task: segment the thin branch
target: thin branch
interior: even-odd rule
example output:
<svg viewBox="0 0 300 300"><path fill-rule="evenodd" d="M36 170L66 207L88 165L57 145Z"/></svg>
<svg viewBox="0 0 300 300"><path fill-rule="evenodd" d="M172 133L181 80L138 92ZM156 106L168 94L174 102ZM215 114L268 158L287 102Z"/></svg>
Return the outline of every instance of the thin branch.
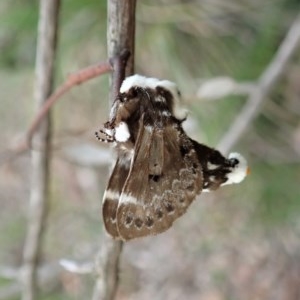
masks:
<svg viewBox="0 0 300 300"><path fill-rule="evenodd" d="M39 127L41 123L45 118L54 104L66 93L72 88L77 85L79 85L89 80L104 74L112 71L112 64L108 62L104 62L94 65L78 71L69 75L67 79L62 85L57 88L55 92L48 97L40 108L30 125L25 136L25 139L23 139L12 148L0 153L0 165L4 163L13 160L18 156L22 154L30 149L33 136ZM126 53L119 59L123 59L123 57Z"/></svg>
<svg viewBox="0 0 300 300"><path fill-rule="evenodd" d="M90 262L81 263L71 260L65 259L61 259L60 262L59 262L62 267L69 272L79 274L90 274L95 271L94 270L95 265L94 263L90 261Z"/></svg>
<svg viewBox="0 0 300 300"><path fill-rule="evenodd" d="M34 142L38 144L40 149L39 151L32 151L32 179L30 197L28 223L28 228L23 251L23 262L21 276L23 287L22 296L22 300L34 300L37 296L37 268L41 250L43 232L47 210L47 200L49 181L49 170L50 138L51 132L49 115L40 127L35 137ZM60 0L55 0L51 1L45 0L41 0L40 4L36 64L36 73L35 96L37 107L42 107L45 100L51 94L53 79L54 67L57 39L58 19L60 4Z"/></svg>
<svg viewBox="0 0 300 300"><path fill-rule="evenodd" d="M249 82L236 82L233 78L225 76L218 76L220 77L215 77L208 80L204 80L200 85L196 93L197 98L203 101L220 100L230 95L243 95L247 96L253 92L256 88L256 84Z"/></svg>
<svg viewBox="0 0 300 300"><path fill-rule="evenodd" d="M27 142L29 146L31 143L32 137L39 125L48 113L50 109L61 97L64 94L76 85L78 85L91 79L112 71L111 63L106 62L102 62L102 63L88 67L75 73L69 75L66 81L46 100L31 124L28 131L27 136Z"/></svg>
<svg viewBox="0 0 300 300"><path fill-rule="evenodd" d="M110 82L110 103L112 103L119 89L123 76L132 74L134 69L134 60L135 16L136 0L121 1L117 0L108 0L108 28L107 33L108 55L110 57L114 57L119 54L125 49L128 49L131 55L127 64L125 73L125 61L113 62L121 68L113 73ZM123 243L119 241L114 240L104 232L101 248L97 256L95 269L97 277L92 300L111 300L115 298L118 285L118 281L119 261Z"/></svg>
<svg viewBox="0 0 300 300"><path fill-rule="evenodd" d="M288 63L298 49L300 41L300 16L299 14L295 21L290 28L285 38L279 48L273 59L258 81L257 87L250 95L247 102L226 133L221 140L217 148L227 154L229 151L242 136L256 116L258 114L262 104L283 74Z"/></svg>

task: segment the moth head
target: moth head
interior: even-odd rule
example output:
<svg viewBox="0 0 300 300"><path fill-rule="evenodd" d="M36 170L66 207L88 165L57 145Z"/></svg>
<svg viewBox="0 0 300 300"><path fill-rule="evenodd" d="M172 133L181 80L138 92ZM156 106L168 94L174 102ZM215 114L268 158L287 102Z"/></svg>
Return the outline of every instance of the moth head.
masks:
<svg viewBox="0 0 300 300"><path fill-rule="evenodd" d="M143 76L138 74L136 74L126 78L123 82L120 89L120 93L129 93L129 91L136 87L153 90L153 91L157 91L157 88L161 88L165 90L171 94L172 98L171 112L177 119L182 120L187 117L187 110L183 107L182 103L181 94L177 87L177 86L174 82L167 80L160 80L156 78L148 77Z"/></svg>
<svg viewBox="0 0 300 300"><path fill-rule="evenodd" d="M143 89L146 85L147 78L141 75L137 74L125 78L120 88L120 93L128 93L131 88L136 87L143 87Z"/></svg>
<svg viewBox="0 0 300 300"><path fill-rule="evenodd" d="M246 160L241 154L237 153L230 153L228 159L231 161L233 166L231 172L226 175L228 179L223 185L235 183L239 183L244 180L244 179L249 173L249 168Z"/></svg>

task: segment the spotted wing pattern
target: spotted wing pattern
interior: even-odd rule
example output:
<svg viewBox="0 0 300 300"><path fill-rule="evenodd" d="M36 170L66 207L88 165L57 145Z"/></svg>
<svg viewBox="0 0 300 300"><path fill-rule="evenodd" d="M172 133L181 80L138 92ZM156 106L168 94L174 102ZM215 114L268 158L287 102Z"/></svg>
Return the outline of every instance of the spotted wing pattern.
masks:
<svg viewBox="0 0 300 300"><path fill-rule="evenodd" d="M185 134L174 124L170 124L161 131L155 128L144 127L140 130L135 153L131 169L124 185L117 210L117 226L120 237L124 240L160 233L170 228L175 220L185 213L190 204L201 191L202 187L202 174L201 167L197 158L196 153ZM161 166L161 173L152 171L160 170L158 166L152 164L152 160L149 160L153 147L162 149L163 153L162 160L155 163Z"/></svg>
<svg viewBox="0 0 300 300"><path fill-rule="evenodd" d="M115 143L118 156L110 177L103 199L103 219L107 232L115 238L126 240L160 233L170 228L175 220L185 213L190 204L202 190L209 191L214 190L225 184L237 183L243 180L247 172L247 164L244 158L238 153L231 153L227 159L218 151L197 142L188 137L182 128L182 123L186 117L177 106L180 94L173 82L135 75L126 79L121 86L120 93L113 104L109 120L99 132L103 134L103 138L97 133L98 140Z"/></svg>

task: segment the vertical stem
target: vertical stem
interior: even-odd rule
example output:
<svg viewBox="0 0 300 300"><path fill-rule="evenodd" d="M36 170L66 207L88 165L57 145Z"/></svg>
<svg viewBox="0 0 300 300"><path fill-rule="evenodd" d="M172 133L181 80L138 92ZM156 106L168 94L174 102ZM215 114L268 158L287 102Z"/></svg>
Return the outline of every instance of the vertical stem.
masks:
<svg viewBox="0 0 300 300"><path fill-rule="evenodd" d="M135 26L135 14L136 0L126 0L122 1L118 0L108 0L108 26L107 33L108 55L110 58L118 56L124 49L128 49L130 51L131 55L126 67L126 71L122 73L127 76L133 73L134 69L134 48ZM118 281L119 261L123 243L119 241L114 240L104 232L101 248L96 259L96 267L97 279L94 290L93 296L93 300L111 300L115 298L118 285ZM109 100L111 104L116 96L116 91L119 90L120 80L120 71L118 67L118 72L115 68L110 80L110 89Z"/></svg>
<svg viewBox="0 0 300 300"><path fill-rule="evenodd" d="M47 200L49 177L50 130L50 118L46 117L36 134L33 141L34 149L38 149L32 151L32 172L30 198L28 217L28 228L23 251L22 281L23 287L22 300L33 300L37 298L37 267L40 254L41 242L47 209ZM41 0L40 5L37 47L35 72L36 76L35 91L34 96L36 104L38 110L51 93L53 80L55 51L57 42L58 14L59 10L60 0Z"/></svg>
<svg viewBox="0 0 300 300"><path fill-rule="evenodd" d="M135 16L136 0L126 0L122 1L116 0L108 0L108 15L107 34L108 56L109 58L115 57L120 54L122 50L127 49L129 50L131 54L127 64L125 75L127 76L133 74L134 70L134 59L135 27ZM111 104L116 96L114 93L113 84L116 79L117 74L114 71L111 76L109 100Z"/></svg>

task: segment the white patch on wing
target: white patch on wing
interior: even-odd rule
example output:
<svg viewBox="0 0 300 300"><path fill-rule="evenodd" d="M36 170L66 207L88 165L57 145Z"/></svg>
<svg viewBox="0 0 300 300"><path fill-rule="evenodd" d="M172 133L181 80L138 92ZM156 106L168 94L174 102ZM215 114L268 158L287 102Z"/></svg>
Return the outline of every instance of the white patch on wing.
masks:
<svg viewBox="0 0 300 300"><path fill-rule="evenodd" d="M218 165L213 164L209 162L208 161L207 166L208 170L214 170L218 168L220 166Z"/></svg>
<svg viewBox="0 0 300 300"><path fill-rule="evenodd" d="M121 142L127 142L130 137L129 128L128 130L128 125L124 122L120 122L115 128L115 137L116 141Z"/></svg>
<svg viewBox="0 0 300 300"><path fill-rule="evenodd" d="M120 196L120 193L117 191L110 190L106 190L103 197L103 200L108 199L115 201L118 201Z"/></svg>
<svg viewBox="0 0 300 300"><path fill-rule="evenodd" d="M131 195L122 193L120 200L120 203L129 203L136 204L137 202L137 198L136 198Z"/></svg>
<svg viewBox="0 0 300 300"><path fill-rule="evenodd" d="M221 185L225 185L235 183L240 183L246 176L248 172L248 167L246 159L240 154L238 153L230 153L228 158L231 159L235 158L236 159L238 160L238 163L232 170L228 175L227 173L228 180L224 183Z"/></svg>
<svg viewBox="0 0 300 300"><path fill-rule="evenodd" d="M163 112L162 110L162 115L165 116L170 117L171 115L171 114L168 110L164 110Z"/></svg>
<svg viewBox="0 0 300 300"><path fill-rule="evenodd" d="M145 128L147 131L151 133L153 130L153 126L150 125L146 125Z"/></svg>
<svg viewBox="0 0 300 300"><path fill-rule="evenodd" d="M215 176L211 175L213 176L209 176L209 180L212 181L216 180L215 179Z"/></svg>

